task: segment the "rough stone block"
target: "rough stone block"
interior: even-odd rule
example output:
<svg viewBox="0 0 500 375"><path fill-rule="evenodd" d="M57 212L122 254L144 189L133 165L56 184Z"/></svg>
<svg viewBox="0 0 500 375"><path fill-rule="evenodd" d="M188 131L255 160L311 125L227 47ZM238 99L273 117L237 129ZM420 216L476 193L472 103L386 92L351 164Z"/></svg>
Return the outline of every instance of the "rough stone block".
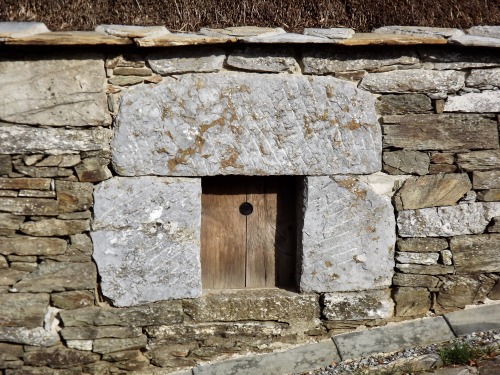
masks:
<svg viewBox="0 0 500 375"><path fill-rule="evenodd" d="M500 150L488 150L486 151L473 151L466 153L459 153L457 156L457 163L461 169L468 172L470 171L487 170L491 169L500 168Z"/></svg>
<svg viewBox="0 0 500 375"><path fill-rule="evenodd" d="M394 198L395 205L397 210L404 210L440 206L451 206L456 204L472 187L472 185L467 174L443 174L415 177L411 177L405 181L403 186L396 194Z"/></svg>
<svg viewBox="0 0 500 375"><path fill-rule="evenodd" d="M406 264L396 264L396 268L399 272L411 274L435 275L444 275L454 273L455 269L453 266L435 265Z"/></svg>
<svg viewBox="0 0 500 375"><path fill-rule="evenodd" d="M106 309L95 307L90 307L72 310L64 310L59 312L65 327L94 326L119 326L132 327L154 325L170 325L182 323L183 317L182 304L178 301L171 301L126 308L110 308Z"/></svg>
<svg viewBox="0 0 500 375"><path fill-rule="evenodd" d="M490 171L474 171L472 175L473 183L473 189L500 189L500 170L492 170Z"/></svg>
<svg viewBox="0 0 500 375"><path fill-rule="evenodd" d="M231 53L228 57L225 64L231 67L250 71L269 72L291 72L296 68L297 64L292 52L289 50L280 50L275 48L271 49L253 48L248 47L243 50L237 50Z"/></svg>
<svg viewBox="0 0 500 375"><path fill-rule="evenodd" d="M5 270L1 270L3 271L0 273L0 286L5 286L9 287L16 283L19 280L28 273L28 272L9 269ZM0 288L1 291L6 293L7 292L9 288Z"/></svg>
<svg viewBox="0 0 500 375"><path fill-rule="evenodd" d="M493 202L500 201L500 189L491 189L489 190L483 190L477 193L477 197L478 201L491 202Z"/></svg>
<svg viewBox="0 0 500 375"><path fill-rule="evenodd" d="M34 198L0 198L0 211L9 212L15 215L45 216L53 216L57 215L57 203L54 199Z"/></svg>
<svg viewBox="0 0 500 375"><path fill-rule="evenodd" d="M395 286L412 287L435 288L439 285L440 281L437 277L429 275L408 274L400 273L395 273L393 279L393 283Z"/></svg>
<svg viewBox="0 0 500 375"><path fill-rule="evenodd" d="M89 151L94 150L109 149L109 144L112 132L108 129L100 128L96 128L88 130L65 129L59 128L39 128L16 125L11 126L2 126L2 132L0 132L0 153L11 154L36 153L56 154L73 153L81 151Z"/></svg>
<svg viewBox="0 0 500 375"><path fill-rule="evenodd" d="M439 258L439 253L412 252L397 252L395 257L396 261L400 263L410 264L433 265L437 265Z"/></svg>
<svg viewBox="0 0 500 375"><path fill-rule="evenodd" d="M81 365L98 361L100 357L98 354L66 348L62 346L56 346L49 348L30 351L25 353L24 360L25 365L44 366L49 366L53 368L69 368L74 366Z"/></svg>
<svg viewBox="0 0 500 375"><path fill-rule="evenodd" d="M118 125L113 143L113 163L118 174L130 176L151 174L160 175L198 176L235 174L254 175L318 175L341 173L365 174L380 171L381 137L371 95L355 88L349 83L330 77L310 77L257 74L187 74L176 79L168 78L154 87L141 87L124 94L117 120Z"/></svg>
<svg viewBox="0 0 500 375"><path fill-rule="evenodd" d="M396 316L408 317L415 316L422 316L426 314L431 307L431 300L430 293L427 288L403 287L397 287L394 292L395 310Z"/></svg>
<svg viewBox="0 0 500 375"><path fill-rule="evenodd" d="M277 289L273 290L257 289L252 290L226 291L223 293L209 293L197 299L184 301L184 312L196 322L225 321L242 321L259 320L270 321L291 322L299 320L304 321L312 321L319 319L320 313L318 296L314 294L299 294Z"/></svg>
<svg viewBox="0 0 500 375"><path fill-rule="evenodd" d="M496 87L500 87L500 69L499 68L495 69L473 69L469 75L466 80L466 86L471 87L482 89Z"/></svg>
<svg viewBox="0 0 500 375"><path fill-rule="evenodd" d="M438 252L448 248L448 243L446 239L436 238L407 238L403 239L398 239L397 244L398 250L402 252Z"/></svg>
<svg viewBox="0 0 500 375"><path fill-rule="evenodd" d="M359 320L384 319L392 316L394 311L394 303L391 297L390 289L384 290L376 290L355 292L343 293L325 293L323 314L327 320Z"/></svg>
<svg viewBox="0 0 500 375"><path fill-rule="evenodd" d="M417 151L399 150L400 151L384 152L383 155L383 170L390 174L411 174L424 175L428 173L430 161L429 157L426 153Z"/></svg>
<svg viewBox="0 0 500 375"><path fill-rule="evenodd" d="M42 327L43 325L45 315L49 306L49 295L47 294L10 293L4 294L0 294L0 327L18 327L31 328Z"/></svg>
<svg viewBox="0 0 500 375"><path fill-rule="evenodd" d="M105 338L95 339L93 343L93 351L97 353L104 354L125 350L142 349L146 347L147 341L147 337L144 335L140 335L139 337L133 338Z"/></svg>
<svg viewBox="0 0 500 375"><path fill-rule="evenodd" d="M67 310L86 307L94 305L94 296L92 292L88 291L68 291L70 292L52 293L51 296L51 301L52 305L58 308Z"/></svg>
<svg viewBox="0 0 500 375"><path fill-rule="evenodd" d="M338 49L313 49L304 51L302 60L305 74L325 74L339 72L363 70L372 71L376 71L384 67L389 67L395 65L411 65L419 62L418 57L413 53L407 55L403 55L396 49L382 52L383 53L372 50Z"/></svg>
<svg viewBox="0 0 500 375"><path fill-rule="evenodd" d="M11 156L9 155L0 155L0 175L7 175L11 173L12 171L12 163Z"/></svg>
<svg viewBox="0 0 500 375"><path fill-rule="evenodd" d="M3 99L0 105L0 121L22 124L61 126L84 126L109 124L111 120L106 108L106 96L104 91L105 73L103 56L98 54L65 55L65 59L50 57L40 58L29 60L0 60L0 95Z"/></svg>
<svg viewBox="0 0 500 375"><path fill-rule="evenodd" d="M443 150L466 149L491 149L499 147L498 132L496 119L492 116L482 115L461 115L438 114L434 115L383 116L383 123L384 147L390 147L407 148L411 150Z"/></svg>
<svg viewBox="0 0 500 375"><path fill-rule="evenodd" d="M437 304L443 309L449 309L462 308L467 305L483 303L486 297L493 287L496 282L492 279L483 275L449 275L442 278L442 284L439 289L436 300Z"/></svg>
<svg viewBox="0 0 500 375"><path fill-rule="evenodd" d="M15 327L0 327L0 340L3 341L35 346L45 346L47 347L55 345L60 342L59 334L54 330L49 331L40 327L35 328Z"/></svg>
<svg viewBox="0 0 500 375"><path fill-rule="evenodd" d="M500 258L498 252L500 248L500 234L481 234L473 236L461 236L453 237L450 242L450 248L452 252L457 273L477 273L500 272Z"/></svg>
<svg viewBox="0 0 500 375"><path fill-rule="evenodd" d="M23 189L36 190L49 190L51 185L51 179L45 178L0 178L0 189L10 189L19 190Z"/></svg>
<svg viewBox="0 0 500 375"><path fill-rule="evenodd" d="M395 228L393 208L388 197L375 194L368 185L357 180L353 177L342 177L308 177L306 181L305 196L305 212L301 247L303 252L300 286L302 291L327 292L367 290L390 286L394 264Z"/></svg>
<svg viewBox="0 0 500 375"><path fill-rule="evenodd" d="M45 237L52 236L62 236L78 234L90 230L90 224L89 220L70 220L48 219L47 220L31 221L21 224L21 231L26 234L32 236L41 236Z"/></svg>
<svg viewBox="0 0 500 375"><path fill-rule="evenodd" d="M57 238L35 238L27 236L13 236L15 237L3 238L0 242L0 254L6 255L13 254L22 256L31 255L55 255L64 253L67 248L67 243L65 240Z"/></svg>
<svg viewBox="0 0 500 375"><path fill-rule="evenodd" d="M500 202L489 202L487 203L478 203L460 204L456 206L431 208L427 208L415 210L400 211L397 218L398 232L401 237L445 237L462 235L483 233L492 218L500 215Z"/></svg>
<svg viewBox="0 0 500 375"><path fill-rule="evenodd" d="M25 218L24 216L13 215L8 213L0 213L0 235L10 235L8 236L14 235L15 231L19 229ZM0 254L3 254L2 250L3 248L2 244L0 244Z"/></svg>
<svg viewBox="0 0 500 375"><path fill-rule="evenodd" d="M104 295L112 300L116 306L128 306L174 298L189 298L198 297L201 293L201 275L199 233L201 214L201 179L193 179L148 177L132 178L122 178L118 177L101 183L95 190L95 219L91 235L94 243L94 258L100 271L102 291Z"/></svg>
<svg viewBox="0 0 500 375"><path fill-rule="evenodd" d="M500 304L494 304L492 305L480 306L473 308L452 312L444 315L457 336L466 335L471 333L491 330L500 328Z"/></svg>
<svg viewBox="0 0 500 375"><path fill-rule="evenodd" d="M438 48L432 48L421 50L419 55L422 61L428 63L432 63L434 69L441 70L447 70L452 69L461 70L470 68L489 67L495 67L500 66L500 57L495 54L480 54L473 51L452 51L440 47Z"/></svg>
<svg viewBox="0 0 500 375"><path fill-rule="evenodd" d="M98 182L106 180L112 177L112 173L108 168L108 164L110 163L110 159L100 158L86 158L79 164L75 168L79 181L84 182Z"/></svg>
<svg viewBox="0 0 500 375"><path fill-rule="evenodd" d="M162 75L195 72L216 72L222 69L226 56L224 51L221 49L200 49L202 48L196 50L190 49L169 50L168 52L159 52L148 55L146 59L154 72Z"/></svg>
<svg viewBox="0 0 500 375"><path fill-rule="evenodd" d="M443 164L430 164L429 169L429 174L433 174L450 173L455 173L457 170L457 166L453 165Z"/></svg>
<svg viewBox="0 0 500 375"><path fill-rule="evenodd" d="M84 327L66 327L61 330L62 337L66 340L91 340L103 338L135 338L142 335L142 327L130 327L110 326L90 327L86 326Z"/></svg>
<svg viewBox="0 0 500 375"><path fill-rule="evenodd" d="M403 94L399 95L383 95L379 97L376 103L376 107L378 112L383 115L398 115L412 113L430 113L433 109L431 99L427 96L423 94Z"/></svg>
<svg viewBox="0 0 500 375"><path fill-rule="evenodd" d="M264 369L266 374L271 375L279 375L287 373L300 373L315 369L321 366L327 366L336 361L340 360L335 347L331 340L302 346L283 352L279 352L230 360L219 363L203 365L193 368L194 375L229 375L233 374L246 375L253 375L260 372Z"/></svg>
<svg viewBox="0 0 500 375"><path fill-rule="evenodd" d="M69 181L56 180L55 183L58 208L58 213L66 213L84 211L89 209L93 204L93 185L90 183L73 182Z"/></svg>
<svg viewBox="0 0 500 375"><path fill-rule="evenodd" d="M378 73L372 73L365 77L360 84L360 88L373 92L388 93L454 93L461 89L465 83L465 73L449 70L444 71L428 70L395 70L393 71Z"/></svg>
<svg viewBox="0 0 500 375"><path fill-rule="evenodd" d="M45 292L59 292L69 290L85 290L94 289L97 281L97 273L94 264L90 262L86 263L70 263L45 261L40 264L36 270L23 278L22 280L15 284L13 288L22 293L31 292L38 293Z"/></svg>
<svg viewBox="0 0 500 375"><path fill-rule="evenodd" d="M372 329L373 330L362 332L355 332L332 337L336 345L343 360L377 353L390 352L409 347L420 346L425 346L436 342L440 342L454 339L455 337L445 321L442 317L436 318L427 318L394 324Z"/></svg>
<svg viewBox="0 0 500 375"><path fill-rule="evenodd" d="M458 96L450 96L446 102L444 108L444 112L472 112L479 113L500 112L500 91L485 91L480 93L469 93Z"/></svg>

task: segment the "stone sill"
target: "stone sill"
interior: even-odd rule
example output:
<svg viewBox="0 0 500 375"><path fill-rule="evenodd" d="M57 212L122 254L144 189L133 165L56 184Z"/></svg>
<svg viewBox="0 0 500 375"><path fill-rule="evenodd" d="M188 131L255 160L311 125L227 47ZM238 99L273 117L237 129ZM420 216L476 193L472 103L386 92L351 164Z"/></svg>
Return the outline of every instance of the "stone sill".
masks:
<svg viewBox="0 0 500 375"><path fill-rule="evenodd" d="M129 45L134 44L140 47L160 47L202 45L234 43L255 44L331 44L343 46L398 45L421 45L450 44L466 46L500 48L500 26L479 26L470 28L465 32L457 29L391 26L378 29L371 33L356 33L351 29L305 29L304 34L288 33L280 28L248 27L238 27L222 29L202 29L197 33L172 33L162 26L144 27L137 26L103 25L97 26L95 31L84 31L50 32L43 23L17 22L0 22L0 45L40 45L44 46L65 45Z"/></svg>

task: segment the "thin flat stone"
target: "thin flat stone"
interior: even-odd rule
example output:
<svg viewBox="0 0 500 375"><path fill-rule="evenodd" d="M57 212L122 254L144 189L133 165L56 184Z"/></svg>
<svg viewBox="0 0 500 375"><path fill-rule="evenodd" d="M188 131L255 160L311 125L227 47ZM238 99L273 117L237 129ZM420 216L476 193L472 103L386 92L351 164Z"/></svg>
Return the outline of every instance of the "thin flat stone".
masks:
<svg viewBox="0 0 500 375"><path fill-rule="evenodd" d="M482 332L500 328L500 304L491 304L493 305L479 306L445 314L444 316L457 336L466 335L475 332Z"/></svg>
<svg viewBox="0 0 500 375"><path fill-rule="evenodd" d="M58 32L43 33L25 37L12 39L7 39L4 43L7 45L44 45L48 46L55 45L105 45L125 45L134 43L130 38L118 38L113 36L91 31L60 31Z"/></svg>
<svg viewBox="0 0 500 375"><path fill-rule="evenodd" d="M462 50L460 51L438 48L434 49L427 49L420 51L419 55L423 63L431 63L435 70L447 70L451 69L460 70L471 68L494 67L500 66L500 54L481 54L466 50Z"/></svg>
<svg viewBox="0 0 500 375"><path fill-rule="evenodd" d="M449 37L464 35L464 32L458 29L452 28L429 27L411 26L385 26L373 30L372 32L375 33L389 34L406 35L433 38L451 38Z"/></svg>
<svg viewBox="0 0 500 375"><path fill-rule="evenodd" d="M474 273L487 273L500 272L500 260L498 256L498 251L500 248L500 234L480 234L472 236L457 236L452 238L450 242L450 248L453 254L454 263L457 273L465 274Z"/></svg>
<svg viewBox="0 0 500 375"><path fill-rule="evenodd" d="M239 74L187 74L174 78L168 77L153 87L141 87L124 94L117 120L117 127L113 143L113 163L118 174L128 176L146 175L193 176L220 175L318 175L348 173L368 174L381 170L381 138L372 95L357 89L347 82L330 77L307 77L290 75L258 74Z"/></svg>
<svg viewBox="0 0 500 375"><path fill-rule="evenodd" d="M36 294L20 293L0 293L0 327L17 326L19 327L30 328L42 327L43 325L45 315L49 306L49 295L40 293Z"/></svg>
<svg viewBox="0 0 500 375"><path fill-rule="evenodd" d="M448 97L444 107L444 112L475 112L477 113L500 112L500 91L484 91L480 93L469 93L462 95Z"/></svg>
<svg viewBox="0 0 500 375"><path fill-rule="evenodd" d="M47 347L52 346L60 342L59 334L55 330L51 331L48 331L41 327L34 328L16 327L0 327L0 340L2 341L22 344L34 346L45 346Z"/></svg>
<svg viewBox="0 0 500 375"><path fill-rule="evenodd" d="M451 340L455 338L453 333L448 326L445 320L441 317L435 318L427 318L405 322L388 325L363 332L356 332L335 336L334 335L333 340L336 344L342 359L343 360L369 355L377 353L391 352L405 348L417 346L425 346L433 343Z"/></svg>
<svg viewBox="0 0 500 375"><path fill-rule="evenodd" d="M146 59L154 72L161 75L170 74L196 72L217 72L223 68L225 57L226 59L225 51L219 48L212 48L210 49L175 49L175 51L166 51L158 52L148 55Z"/></svg>
<svg viewBox="0 0 500 375"><path fill-rule="evenodd" d="M492 170L490 171L473 171L472 178L473 176L473 189L500 189L500 170Z"/></svg>
<svg viewBox="0 0 500 375"><path fill-rule="evenodd" d="M202 365L193 368L193 375L254 375L265 370L265 374L274 375L281 375L287 373L300 373L316 369L322 366L327 366L340 360L333 342L329 340L322 342L302 346L290 350L255 356L249 356L218 363Z"/></svg>
<svg viewBox="0 0 500 375"><path fill-rule="evenodd" d="M284 49L268 49L247 47L245 50L237 50L231 53L226 60L225 64L234 68L252 71L267 72L291 72L296 68L297 63L291 51Z"/></svg>
<svg viewBox="0 0 500 375"><path fill-rule="evenodd" d="M349 39L354 35L355 31L350 28L331 28L327 29L315 28L304 28L304 35L306 35L331 39Z"/></svg>
<svg viewBox="0 0 500 375"><path fill-rule="evenodd" d="M500 38L500 26L474 26L466 30L466 33L470 35L481 36L495 38Z"/></svg>
<svg viewBox="0 0 500 375"><path fill-rule="evenodd" d="M491 219L496 216L500 216L500 202L489 202L487 203L478 203L460 204L456 206L431 208L427 208L415 210L400 211L398 215L397 222L400 237L445 237L470 234L479 234L484 232Z"/></svg>
<svg viewBox="0 0 500 375"><path fill-rule="evenodd" d="M482 47L500 48L500 38L496 38L483 36L467 35L463 35L461 36L455 36L448 39L449 43L463 46Z"/></svg>
<svg viewBox="0 0 500 375"><path fill-rule="evenodd" d="M369 74L361 81L360 88L373 92L388 93L454 93L461 89L465 83L465 72L450 71L422 70L415 69L413 70L395 70L387 72Z"/></svg>
<svg viewBox="0 0 500 375"><path fill-rule="evenodd" d="M201 293L201 273L199 239L199 225L201 217L201 179L162 178L154 177L124 178L116 177L102 183L95 188L94 221L91 236L94 243L94 258L100 271L102 292L118 306L130 306L174 298L192 298L199 297ZM141 196L140 200L130 199L130 196Z"/></svg>
<svg viewBox="0 0 500 375"><path fill-rule="evenodd" d="M118 37L137 38L152 36L156 36L166 34L170 34L167 28L163 26L143 26L121 25L99 25L95 27L95 31L101 33L110 35Z"/></svg>
<svg viewBox="0 0 500 375"><path fill-rule="evenodd" d="M447 40L443 38L420 37L405 35L386 34L374 33L355 33L352 38L335 41L337 44L347 46L357 46L380 45L423 45L442 44L446 44Z"/></svg>
<svg viewBox="0 0 500 375"><path fill-rule="evenodd" d="M253 26L243 26L241 27L230 27L222 29L206 28L201 28L198 34L214 37L233 37L240 38L256 36L268 36L285 34L287 32L281 28L259 27Z"/></svg>
<svg viewBox="0 0 500 375"><path fill-rule="evenodd" d="M44 23L36 22L0 22L0 38L17 38L28 37L37 34L51 32Z"/></svg>
<svg viewBox="0 0 500 375"><path fill-rule="evenodd" d="M397 262L402 263L410 264L433 265L437 265L439 258L439 253L414 252L397 252L395 258Z"/></svg>
<svg viewBox="0 0 500 375"><path fill-rule="evenodd" d="M55 238L37 238L26 236L13 236L15 237L3 238L0 242L0 254L7 255L13 254L21 256L32 255L54 255L63 254L67 248L67 244L66 240Z"/></svg>
<svg viewBox="0 0 500 375"><path fill-rule="evenodd" d="M331 43L335 41L327 38L291 33L286 33L284 34L268 35L264 34L262 35L243 38L241 40L246 43L274 43L297 44L303 44L326 43Z"/></svg>
<svg viewBox="0 0 500 375"><path fill-rule="evenodd" d="M484 151L473 151L466 153L461 153L457 154L457 163L460 168L467 172L474 171L480 171L493 169L500 168L500 150L486 150Z"/></svg>
<svg viewBox="0 0 500 375"><path fill-rule="evenodd" d="M231 37L211 37L197 34L179 33L174 34L168 34L160 36L151 36L143 38L138 38L134 39L135 43L140 47L156 47L179 46L195 45L216 44L233 43L237 41L237 38Z"/></svg>
<svg viewBox="0 0 500 375"><path fill-rule="evenodd" d="M109 150L109 144L111 137L112 131L104 128L98 128L81 130L57 128L38 128L18 125L20 126L2 126L2 130L0 133L0 153L13 154L36 153L57 154L74 153L82 151L103 150Z"/></svg>
<svg viewBox="0 0 500 375"><path fill-rule="evenodd" d="M394 266L395 229L393 211L389 197L375 194L369 186L353 177L338 176L334 177L308 177L305 192L305 213L301 246L303 250L300 289L307 292L341 292L384 288L390 285Z"/></svg>

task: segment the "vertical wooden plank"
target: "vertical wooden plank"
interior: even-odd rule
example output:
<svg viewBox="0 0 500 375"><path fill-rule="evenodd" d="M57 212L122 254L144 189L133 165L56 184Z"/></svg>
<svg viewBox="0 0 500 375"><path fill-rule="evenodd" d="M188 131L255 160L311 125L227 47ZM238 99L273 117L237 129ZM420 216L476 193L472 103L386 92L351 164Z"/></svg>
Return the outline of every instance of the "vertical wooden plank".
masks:
<svg viewBox="0 0 500 375"><path fill-rule="evenodd" d="M202 209L201 242L202 284L204 289L218 289L245 288L246 222L246 218L238 212L240 204L246 200L245 187L243 180L237 177L227 177L222 179L216 178L204 178L202 184Z"/></svg>
<svg viewBox="0 0 500 375"><path fill-rule="evenodd" d="M252 204L254 209L252 214L247 216L247 256L246 287L251 288L273 287L276 285L275 264L275 239L277 207L277 196L278 188L277 179L272 177L254 177L249 179L249 183L247 189L247 201Z"/></svg>
<svg viewBox="0 0 500 375"><path fill-rule="evenodd" d="M296 268L297 246L297 214L298 184L294 177L287 176L285 177L280 177L280 181L277 199L277 207L275 242L276 286L282 288L292 289L296 287Z"/></svg>

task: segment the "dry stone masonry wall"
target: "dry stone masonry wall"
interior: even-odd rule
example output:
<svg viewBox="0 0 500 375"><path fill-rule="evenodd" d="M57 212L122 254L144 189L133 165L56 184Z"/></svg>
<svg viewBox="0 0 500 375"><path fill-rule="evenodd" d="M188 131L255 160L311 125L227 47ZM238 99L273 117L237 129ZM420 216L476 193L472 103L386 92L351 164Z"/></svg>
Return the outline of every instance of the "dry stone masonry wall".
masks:
<svg viewBox="0 0 500 375"><path fill-rule="evenodd" d="M237 354L267 352L317 340L360 327L437 314L500 298L500 63L498 27L461 30L389 27L372 34L356 34L351 30L306 30L305 35L289 34L280 29L240 28L201 31L197 34L173 34L162 28L140 28L103 25L94 33L50 33L39 25L17 25L22 34L0 33L0 339L0 370L3 375L36 374L102 374L121 373L166 374ZM295 289L204 290L201 279L200 238L202 178L219 175L295 175L301 181L298 196L297 280Z"/></svg>

